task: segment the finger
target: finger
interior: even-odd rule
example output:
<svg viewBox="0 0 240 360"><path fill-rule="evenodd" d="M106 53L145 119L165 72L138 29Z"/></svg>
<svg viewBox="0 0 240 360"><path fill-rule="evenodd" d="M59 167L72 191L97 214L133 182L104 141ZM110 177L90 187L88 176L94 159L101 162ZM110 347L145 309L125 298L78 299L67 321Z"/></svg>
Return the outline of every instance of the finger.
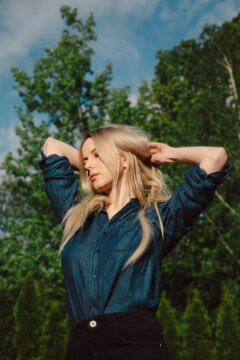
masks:
<svg viewBox="0 0 240 360"><path fill-rule="evenodd" d="M161 149L163 144L164 143L150 142L152 143L148 143L149 148L150 147L154 147L158 149Z"/></svg>
<svg viewBox="0 0 240 360"><path fill-rule="evenodd" d="M149 152L152 154L156 153L158 150L156 149L149 149Z"/></svg>
<svg viewBox="0 0 240 360"><path fill-rule="evenodd" d="M148 145L149 147L154 146L152 147L156 147L160 144L157 142L149 142Z"/></svg>

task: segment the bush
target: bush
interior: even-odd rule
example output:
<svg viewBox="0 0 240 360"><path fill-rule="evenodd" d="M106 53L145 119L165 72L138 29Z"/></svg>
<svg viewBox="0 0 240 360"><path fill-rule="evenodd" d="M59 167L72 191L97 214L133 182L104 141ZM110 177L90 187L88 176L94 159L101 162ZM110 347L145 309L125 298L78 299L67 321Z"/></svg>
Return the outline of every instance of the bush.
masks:
<svg viewBox="0 0 240 360"><path fill-rule="evenodd" d="M25 283L23 285L17 300L14 314L15 320L15 344L17 351L17 360L32 360L38 356L39 348L40 344L41 322L42 318L41 313L41 301L39 291L37 286L31 274L29 274L26 279Z"/></svg>
<svg viewBox="0 0 240 360"><path fill-rule="evenodd" d="M66 315L66 311L62 305L59 301L53 301L50 309L48 313L45 321L43 325L39 360L64 360L65 358L66 347L69 335L69 330L68 321Z"/></svg>
<svg viewBox="0 0 240 360"><path fill-rule="evenodd" d="M227 290L224 288L223 292L220 306L218 311L216 325L216 339L215 344L216 360L240 360L240 336L238 318L236 309L233 302L230 298Z"/></svg>
<svg viewBox="0 0 240 360"><path fill-rule="evenodd" d="M163 328L163 332L169 352L171 355L171 360L180 360L181 355L181 351L179 335L179 331L175 314L175 310L171 307L170 303L167 299L166 300L165 293L163 293L160 301L158 310L156 315L160 320Z"/></svg>
<svg viewBox="0 0 240 360"><path fill-rule="evenodd" d="M9 292L3 280L0 280L0 305L1 303L0 310L0 337L1 339L0 344L0 348L1 360L15 360L14 341L13 343L14 333L14 328L13 307L12 300Z"/></svg>
<svg viewBox="0 0 240 360"><path fill-rule="evenodd" d="M212 359L213 353L213 345L211 337L211 333L209 323L208 316L198 292L195 289L192 301L186 308L184 315L183 337L184 349L184 360L193 360Z"/></svg>

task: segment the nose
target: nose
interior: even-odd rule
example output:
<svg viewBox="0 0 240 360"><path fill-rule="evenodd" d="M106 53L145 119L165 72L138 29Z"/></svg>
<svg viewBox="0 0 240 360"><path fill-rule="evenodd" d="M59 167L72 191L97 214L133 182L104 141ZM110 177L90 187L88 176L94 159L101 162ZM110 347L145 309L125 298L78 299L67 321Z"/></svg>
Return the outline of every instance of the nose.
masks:
<svg viewBox="0 0 240 360"><path fill-rule="evenodd" d="M93 161L92 163L91 159L89 159L85 162L84 166L87 172L89 173L91 169L92 171L93 168Z"/></svg>

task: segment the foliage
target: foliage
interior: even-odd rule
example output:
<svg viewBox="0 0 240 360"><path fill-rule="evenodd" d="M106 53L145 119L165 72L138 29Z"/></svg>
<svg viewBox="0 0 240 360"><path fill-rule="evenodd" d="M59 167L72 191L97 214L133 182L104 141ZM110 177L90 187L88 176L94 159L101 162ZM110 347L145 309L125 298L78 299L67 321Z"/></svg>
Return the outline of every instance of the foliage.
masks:
<svg viewBox="0 0 240 360"><path fill-rule="evenodd" d="M211 337L211 333L210 329L208 316L201 299L199 296L199 292L195 290L194 293L193 298L191 303L187 305L184 315L183 341L184 343L184 359L189 360L212 359L212 355L213 343Z"/></svg>
<svg viewBox="0 0 240 360"><path fill-rule="evenodd" d="M155 110L153 114L155 120L154 133L149 128L151 136L159 139L173 146L198 146L202 145L217 146L224 146L228 152L229 160L233 165L233 169L225 179L224 184L219 187L212 203L196 222L193 231L185 236L163 264L162 285L168 296L176 307L182 312L189 293L197 286L208 309L213 312L219 304L222 285L226 284L230 287L236 298L240 297L239 281L240 251L239 237L240 225L240 205L239 171L240 165L239 146L240 136L239 129L240 119L239 100L237 92L240 88L240 78L238 68L240 53L240 14L235 19L220 26L205 26L199 40L192 39L185 41L181 41L179 45L170 50L159 50L157 55L158 61L155 70L155 76L152 82L152 103L160 104L160 112L158 116ZM187 166L179 165L168 165L163 168L173 180L172 186L173 190L183 177Z"/></svg>
<svg viewBox="0 0 240 360"><path fill-rule="evenodd" d="M57 45L51 49L47 47L41 58L35 60L32 76L28 75L25 71L12 67L17 90L25 107L16 109L21 122L21 126L16 126L16 133L20 140L17 157L8 152L1 167L5 172L0 187L0 213L4 215L0 217L0 226L2 233L0 240L0 259L1 273L15 292L16 297L28 270L32 270L42 286L47 285L46 290L49 297L53 293L58 299L65 295L59 259L57 252L62 235L62 230L56 220L46 195L43 189L43 178L37 164L40 156L40 150L47 137L52 136L73 145L80 140L82 132L102 124L106 115L106 104L108 103L109 85L111 78L111 65L107 65L104 71L94 76L91 67L91 58L93 51L89 44L96 39L93 16L91 13L85 23L77 15L77 10L64 5L60 11L65 23L61 38Z"/></svg>
<svg viewBox="0 0 240 360"><path fill-rule="evenodd" d="M158 319L160 319L163 328L163 332L166 343L171 356L171 360L180 360L181 358L181 352L182 350L180 344L180 335L177 321L175 313L175 310L171 307L170 303L166 297L164 291L161 296L161 300L160 301L158 310L156 314Z"/></svg>
<svg viewBox="0 0 240 360"><path fill-rule="evenodd" d="M34 360L38 355L40 343L42 312L41 303L41 299L38 287L31 273L29 273L23 285L20 293L17 299L14 316L15 318L15 343L17 354L17 360Z"/></svg>
<svg viewBox="0 0 240 360"><path fill-rule="evenodd" d="M42 330L40 351L39 360L46 360L44 359L53 360L65 360L65 352L69 334L69 330L68 321L66 317L66 310L59 301L53 301L45 319Z"/></svg>
<svg viewBox="0 0 240 360"><path fill-rule="evenodd" d="M15 360L15 352L13 340L14 334L14 329L13 306L13 300L3 280L0 280L0 305L1 303L0 310L0 336L1 340L0 345L0 352L2 360Z"/></svg>
<svg viewBox="0 0 240 360"><path fill-rule="evenodd" d="M131 92L128 86L121 89L111 88L111 67L109 63L100 74L94 74L91 65L93 50L90 46L96 38L93 14L84 22L78 15L76 10L64 5L60 11L65 24L59 41L54 48L45 48L43 55L34 62L32 76L25 71L12 67L15 85L24 106L16 109L21 124L15 128L20 141L16 156L8 152L1 166L5 173L0 183L0 260L1 274L15 300L22 288L28 271L32 271L35 280L44 291L43 307L45 313L53 299L64 301L65 293L57 252L62 234L62 230L56 220L43 188L43 179L37 164L41 147L48 136L52 136L77 147L84 131L95 128L107 122L131 124L146 130L152 140L162 141L174 146L187 146L202 145L225 146L234 168L219 188L212 203L196 222L193 231L186 235L163 263L161 278L162 286L180 318L189 296L197 286L213 321L219 304L222 286L226 284L234 300L240 297L239 281L240 251L239 237L240 227L240 195L239 180L240 158L239 148L240 108L239 101L240 75L238 68L240 57L240 15L221 26L206 26L198 40L191 39L182 42L172 49L158 52L154 78L150 84L143 80L138 92L136 105L131 105L129 98ZM187 165L170 164L160 167L172 179L171 186L174 190L183 178Z"/></svg>
<svg viewBox="0 0 240 360"><path fill-rule="evenodd" d="M221 303L218 312L217 316L216 329L216 340L215 344L216 354L216 360L240 360L240 330L237 311L232 300L229 295L227 289L224 289L222 296Z"/></svg>

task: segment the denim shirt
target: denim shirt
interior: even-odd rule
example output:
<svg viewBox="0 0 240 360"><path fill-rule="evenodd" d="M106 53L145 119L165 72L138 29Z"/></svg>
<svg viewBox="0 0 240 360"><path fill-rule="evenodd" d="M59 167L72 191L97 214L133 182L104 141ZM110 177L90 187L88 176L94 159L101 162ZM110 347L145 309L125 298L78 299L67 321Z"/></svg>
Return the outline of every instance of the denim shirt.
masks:
<svg viewBox="0 0 240 360"><path fill-rule="evenodd" d="M208 174L197 165L186 171L184 179L167 202L159 203L158 207L164 227L164 240L160 230L158 218L154 207L150 207L147 212L147 217L153 228L153 232L151 244L145 254L134 264L123 270L123 266L139 245L142 237L142 228L137 216L142 205L137 198L133 198L117 213L109 220L108 215L105 208L90 215L82 228L78 230L65 246L61 256L61 261L66 289L69 321L78 321L96 315L142 309L157 310L160 297L160 272L162 259L176 244L185 233L191 230L194 221L202 210L207 206L213 197L217 186L232 166L226 166L220 171ZM44 188L51 202L54 211L60 223L67 210L81 200L78 196L78 181L74 175L67 157L53 154L47 157L42 151L42 160L38 163L44 174Z"/></svg>

